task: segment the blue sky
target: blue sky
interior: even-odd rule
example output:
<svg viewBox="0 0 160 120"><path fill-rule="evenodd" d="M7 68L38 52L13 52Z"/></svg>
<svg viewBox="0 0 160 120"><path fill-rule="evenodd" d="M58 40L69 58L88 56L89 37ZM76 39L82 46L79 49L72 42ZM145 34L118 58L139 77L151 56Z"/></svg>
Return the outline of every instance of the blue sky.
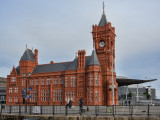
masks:
<svg viewBox="0 0 160 120"><path fill-rule="evenodd" d="M96 0L82 0L78 1L74 0L26 0L1 0L0 3L0 69L0 76L5 77L9 74L13 66L17 66L20 59L25 49L26 43L29 49L36 48L39 50L39 63L42 64L48 63L51 61L58 62L69 61L74 60L75 54L78 50L85 49L87 55L90 55L92 50L92 25L98 24L102 14L102 1ZM132 78L138 78L143 79L146 77L159 79L151 84L157 89L157 95L160 98L160 50L160 2L159 0L136 0L132 1L126 0L105 0L105 11L108 21L110 21L116 30L116 72L118 76L126 76ZM149 83L143 85L147 86Z"/></svg>

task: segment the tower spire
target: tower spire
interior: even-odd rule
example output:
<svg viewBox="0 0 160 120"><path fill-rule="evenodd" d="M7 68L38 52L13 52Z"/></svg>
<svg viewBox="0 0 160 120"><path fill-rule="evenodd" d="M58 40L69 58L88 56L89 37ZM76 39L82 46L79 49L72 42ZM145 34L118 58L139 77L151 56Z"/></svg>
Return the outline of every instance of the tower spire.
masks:
<svg viewBox="0 0 160 120"><path fill-rule="evenodd" d="M26 45L26 50L27 48L27 43Z"/></svg>
<svg viewBox="0 0 160 120"><path fill-rule="evenodd" d="M103 3L103 15L104 13L104 9L105 5L104 4L104 0Z"/></svg>
<svg viewBox="0 0 160 120"><path fill-rule="evenodd" d="M98 26L104 26L107 22L106 16L104 11L105 5L104 4L104 0L103 3L103 13L99 23Z"/></svg>

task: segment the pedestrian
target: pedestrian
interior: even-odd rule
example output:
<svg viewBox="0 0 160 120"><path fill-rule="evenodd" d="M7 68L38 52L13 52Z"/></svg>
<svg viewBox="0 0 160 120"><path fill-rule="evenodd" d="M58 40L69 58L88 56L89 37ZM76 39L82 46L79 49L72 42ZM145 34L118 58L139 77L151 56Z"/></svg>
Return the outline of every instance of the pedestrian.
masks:
<svg viewBox="0 0 160 120"><path fill-rule="evenodd" d="M69 100L67 100L66 108L68 108L69 104Z"/></svg>
<svg viewBox="0 0 160 120"><path fill-rule="evenodd" d="M125 105L127 105L127 101L125 101Z"/></svg>
<svg viewBox="0 0 160 120"><path fill-rule="evenodd" d="M128 103L130 107L131 102L130 99L128 102Z"/></svg>
<svg viewBox="0 0 160 120"><path fill-rule="evenodd" d="M80 109L82 113L83 105L83 100L84 99L80 98L79 103Z"/></svg>
<svg viewBox="0 0 160 120"><path fill-rule="evenodd" d="M72 100L70 100L68 105L71 110L72 104Z"/></svg>

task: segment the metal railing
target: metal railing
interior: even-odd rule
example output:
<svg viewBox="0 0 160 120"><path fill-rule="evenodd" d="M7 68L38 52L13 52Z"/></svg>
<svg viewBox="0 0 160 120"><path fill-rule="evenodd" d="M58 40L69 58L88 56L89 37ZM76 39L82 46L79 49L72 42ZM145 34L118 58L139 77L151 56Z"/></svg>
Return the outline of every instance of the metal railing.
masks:
<svg viewBox="0 0 160 120"><path fill-rule="evenodd" d="M149 105L137 106L133 105L127 106L89 106L89 110L87 112L87 106L83 106L83 110L82 108L81 110L79 106L72 106L72 108L69 108L65 106L58 106L54 105L54 106L18 106L5 106L0 112L2 114L8 113L9 114L28 114L32 115L36 114L43 115L63 115L85 115L89 116L93 115L98 116L102 115L105 116L113 116L118 115L135 116L141 115L148 116L155 115L160 116L160 106L153 106ZM37 109L37 111L34 110Z"/></svg>

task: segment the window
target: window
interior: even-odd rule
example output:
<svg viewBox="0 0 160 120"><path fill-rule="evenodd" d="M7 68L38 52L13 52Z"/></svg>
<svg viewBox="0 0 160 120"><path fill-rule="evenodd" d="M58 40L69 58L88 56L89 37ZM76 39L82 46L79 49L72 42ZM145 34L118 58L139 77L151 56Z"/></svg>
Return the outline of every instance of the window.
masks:
<svg viewBox="0 0 160 120"><path fill-rule="evenodd" d="M91 101L93 101L93 91L91 89Z"/></svg>
<svg viewBox="0 0 160 120"><path fill-rule="evenodd" d="M41 90L41 101L47 102L48 100L49 102L50 94L50 90Z"/></svg>
<svg viewBox="0 0 160 120"><path fill-rule="evenodd" d="M41 84L44 85L45 85L45 78L42 78L41 80Z"/></svg>
<svg viewBox="0 0 160 120"><path fill-rule="evenodd" d="M16 82L16 77L11 77L11 82Z"/></svg>
<svg viewBox="0 0 160 120"><path fill-rule="evenodd" d="M30 85L34 85L34 80L32 78L30 81Z"/></svg>
<svg viewBox="0 0 160 120"><path fill-rule="evenodd" d="M91 74L91 85L93 85L93 74Z"/></svg>
<svg viewBox="0 0 160 120"><path fill-rule="evenodd" d="M9 88L9 93L12 93L12 88Z"/></svg>
<svg viewBox="0 0 160 120"><path fill-rule="evenodd" d="M63 77L60 77L59 79L59 83L62 84L63 84Z"/></svg>
<svg viewBox="0 0 160 120"><path fill-rule="evenodd" d="M96 74L95 77L95 85L98 85L98 74Z"/></svg>
<svg viewBox="0 0 160 120"><path fill-rule="evenodd" d="M56 76L53 80L53 83L56 84L57 84L57 78Z"/></svg>
<svg viewBox="0 0 160 120"><path fill-rule="evenodd" d="M32 90L31 92L30 90L30 94L31 96L30 101L33 102L37 101L37 95L38 97L37 90Z"/></svg>
<svg viewBox="0 0 160 120"><path fill-rule="evenodd" d="M62 89L56 89L58 90L54 90L53 99L55 101L62 101Z"/></svg>
<svg viewBox="0 0 160 120"><path fill-rule="evenodd" d="M67 91L65 92L66 96L65 94L66 98L66 101L69 101L70 99L70 91Z"/></svg>
<svg viewBox="0 0 160 120"><path fill-rule="evenodd" d="M98 101L98 91L95 91L95 101Z"/></svg>
<svg viewBox="0 0 160 120"><path fill-rule="evenodd" d="M75 76L71 76L71 86L75 86Z"/></svg>
<svg viewBox="0 0 160 120"><path fill-rule="evenodd" d="M36 79L35 81L35 85L39 85L39 79Z"/></svg>
<svg viewBox="0 0 160 120"><path fill-rule="evenodd" d="M51 78L47 78L47 85L50 85L51 81Z"/></svg>
<svg viewBox="0 0 160 120"><path fill-rule="evenodd" d="M68 84L68 77L65 77L65 85L67 88Z"/></svg>
<svg viewBox="0 0 160 120"><path fill-rule="evenodd" d="M18 93L18 87L15 87L15 93Z"/></svg>
<svg viewBox="0 0 160 120"><path fill-rule="evenodd" d="M12 96L9 97L9 102L12 102Z"/></svg>
<svg viewBox="0 0 160 120"><path fill-rule="evenodd" d="M25 82L27 81L23 80L22 81L22 86L25 86Z"/></svg>
<svg viewBox="0 0 160 120"><path fill-rule="evenodd" d="M18 97L16 96L14 96L14 102L18 102Z"/></svg>
<svg viewBox="0 0 160 120"><path fill-rule="evenodd" d="M65 94L65 101L69 101L70 100L75 101L76 97L76 91L66 91Z"/></svg>

